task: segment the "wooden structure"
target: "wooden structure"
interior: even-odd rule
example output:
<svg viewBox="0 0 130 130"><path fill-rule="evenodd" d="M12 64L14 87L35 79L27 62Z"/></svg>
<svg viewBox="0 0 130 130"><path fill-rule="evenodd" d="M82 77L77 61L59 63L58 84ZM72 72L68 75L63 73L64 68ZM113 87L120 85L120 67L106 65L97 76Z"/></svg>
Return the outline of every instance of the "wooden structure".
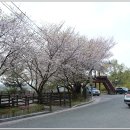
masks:
<svg viewBox="0 0 130 130"><path fill-rule="evenodd" d="M0 108L7 107L14 107L25 106L29 106L29 105L34 103L38 103L38 95L33 93L33 94L24 95L20 95L14 94L16 95L5 94L1 94L0 97ZM52 107L53 105L66 106L66 105L70 107L71 107L71 93L67 92L64 93L66 94L60 93L48 92L50 93L43 93L41 97L42 103L44 105L49 106L50 111L52 111Z"/></svg>
<svg viewBox="0 0 130 130"><path fill-rule="evenodd" d="M95 83L103 83L103 84L106 89L109 95L110 94L115 94L115 89L111 82L110 81L107 77L108 76L96 76L93 81Z"/></svg>

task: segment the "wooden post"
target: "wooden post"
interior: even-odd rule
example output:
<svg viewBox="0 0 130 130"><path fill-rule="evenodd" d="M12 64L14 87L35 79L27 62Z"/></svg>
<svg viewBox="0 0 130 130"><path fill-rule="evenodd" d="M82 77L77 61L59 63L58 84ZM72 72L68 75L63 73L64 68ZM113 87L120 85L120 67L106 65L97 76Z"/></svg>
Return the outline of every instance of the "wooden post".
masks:
<svg viewBox="0 0 130 130"><path fill-rule="evenodd" d="M61 93L59 93L59 97L60 107L62 105L61 102Z"/></svg>
<svg viewBox="0 0 130 130"><path fill-rule="evenodd" d="M101 83L99 81L99 90L101 90ZM100 72L99 70L98 75L100 78Z"/></svg>
<svg viewBox="0 0 130 130"><path fill-rule="evenodd" d="M18 95L16 95L16 104L18 108Z"/></svg>
<svg viewBox="0 0 130 130"><path fill-rule="evenodd" d="M9 93L8 99L9 98L8 102L9 104L10 107L10 97L11 97Z"/></svg>
<svg viewBox="0 0 130 130"><path fill-rule="evenodd" d="M34 103L34 94L36 93L33 93L32 98L32 103Z"/></svg>
<svg viewBox="0 0 130 130"><path fill-rule="evenodd" d="M29 105L29 97L27 96L25 96L25 106Z"/></svg>
<svg viewBox="0 0 130 130"><path fill-rule="evenodd" d="M0 107L1 105L1 101L2 95L0 95Z"/></svg>
<svg viewBox="0 0 130 130"><path fill-rule="evenodd" d="M66 106L66 95L65 88L65 84L64 86L64 90L63 94L64 106Z"/></svg>
<svg viewBox="0 0 130 130"><path fill-rule="evenodd" d="M64 92L63 98L64 102L64 106L66 106L66 103L65 94Z"/></svg>
<svg viewBox="0 0 130 130"><path fill-rule="evenodd" d="M27 104L27 96L25 96L25 107Z"/></svg>
<svg viewBox="0 0 130 130"><path fill-rule="evenodd" d="M49 103L50 111L52 111L52 93L50 93L49 101L50 99Z"/></svg>
<svg viewBox="0 0 130 130"><path fill-rule="evenodd" d="M49 95L51 95L47 92L45 96L45 102L47 102L48 104L49 100Z"/></svg>
<svg viewBox="0 0 130 130"><path fill-rule="evenodd" d="M99 81L99 89L101 92L101 83Z"/></svg>
<svg viewBox="0 0 130 130"><path fill-rule="evenodd" d="M15 106L14 97L12 97L12 107L14 107Z"/></svg>
<svg viewBox="0 0 130 130"><path fill-rule="evenodd" d="M29 107L29 97L27 97L27 104Z"/></svg>
<svg viewBox="0 0 130 130"><path fill-rule="evenodd" d="M71 108L71 93L69 91L68 95L69 93L69 105Z"/></svg>

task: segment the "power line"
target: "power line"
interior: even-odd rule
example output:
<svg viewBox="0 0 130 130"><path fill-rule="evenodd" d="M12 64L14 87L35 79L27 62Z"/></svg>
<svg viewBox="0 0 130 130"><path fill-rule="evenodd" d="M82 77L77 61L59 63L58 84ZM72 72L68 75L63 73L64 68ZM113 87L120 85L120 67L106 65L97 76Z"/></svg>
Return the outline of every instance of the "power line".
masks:
<svg viewBox="0 0 130 130"><path fill-rule="evenodd" d="M35 22L31 20L19 7L15 4L13 4L15 3L11 1L11 2L23 15L24 13L24 17L25 16L37 27L40 31L44 31L35 23L33 23Z"/></svg>
<svg viewBox="0 0 130 130"><path fill-rule="evenodd" d="M35 22L31 20L19 7L15 4L13 4L15 3L11 1L11 2L23 15L29 20L34 24L32 25L35 25L43 34L43 30L35 23L33 23ZM48 35L46 34L44 33L44 35ZM46 39L44 38L43 38L44 40ZM62 25L61 24L61 26L62 26ZM42 37L42 36L41 35L41 37ZM49 36L49 38L50 38L50 37Z"/></svg>
<svg viewBox="0 0 130 130"><path fill-rule="evenodd" d="M34 25L39 29L41 30L39 31L44 31L34 23L27 15L18 8L13 2L10 2L14 5L16 6L14 7L17 7L17 8L25 17L31 21L32 24L33 22L33 26ZM13 11L12 7L7 4L4 3L6 2L1 2L4 6L14 14L18 17L17 18L21 19L18 14L14 11ZM30 26L31 29L40 36L45 40L46 39L42 37L44 36L41 36L41 34L35 30L35 29ZM26 21L21 20L26 24L28 24L24 22Z"/></svg>
<svg viewBox="0 0 130 130"><path fill-rule="evenodd" d="M11 9L7 6L8 5L4 3L6 2L1 2L4 6L14 14L16 15L15 12L11 11L13 10Z"/></svg>

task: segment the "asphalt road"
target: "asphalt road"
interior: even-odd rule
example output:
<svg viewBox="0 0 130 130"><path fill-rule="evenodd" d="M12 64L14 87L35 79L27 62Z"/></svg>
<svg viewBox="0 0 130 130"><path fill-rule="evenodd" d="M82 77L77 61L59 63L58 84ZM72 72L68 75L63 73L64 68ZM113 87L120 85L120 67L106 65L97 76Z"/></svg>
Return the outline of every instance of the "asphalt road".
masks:
<svg viewBox="0 0 130 130"><path fill-rule="evenodd" d="M103 96L95 97L96 101L90 104L86 105L76 108L67 109L67 110L39 116L23 119L22 119L15 121L5 122L0 124L0 128L130 128L130 109L123 101L123 95L101 95Z"/></svg>

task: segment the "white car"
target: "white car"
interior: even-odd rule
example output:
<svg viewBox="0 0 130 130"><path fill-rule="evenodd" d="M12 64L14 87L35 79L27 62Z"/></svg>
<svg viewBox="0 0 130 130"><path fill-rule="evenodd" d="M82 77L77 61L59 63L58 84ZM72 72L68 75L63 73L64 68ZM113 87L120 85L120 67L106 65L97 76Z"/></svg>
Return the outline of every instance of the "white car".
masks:
<svg viewBox="0 0 130 130"><path fill-rule="evenodd" d="M124 101L130 108L130 91L128 91L124 96Z"/></svg>
<svg viewBox="0 0 130 130"><path fill-rule="evenodd" d="M99 96L100 94L100 90L96 89L98 88L93 87L91 88L90 86L89 91L90 95L92 90L93 97L94 96Z"/></svg>

